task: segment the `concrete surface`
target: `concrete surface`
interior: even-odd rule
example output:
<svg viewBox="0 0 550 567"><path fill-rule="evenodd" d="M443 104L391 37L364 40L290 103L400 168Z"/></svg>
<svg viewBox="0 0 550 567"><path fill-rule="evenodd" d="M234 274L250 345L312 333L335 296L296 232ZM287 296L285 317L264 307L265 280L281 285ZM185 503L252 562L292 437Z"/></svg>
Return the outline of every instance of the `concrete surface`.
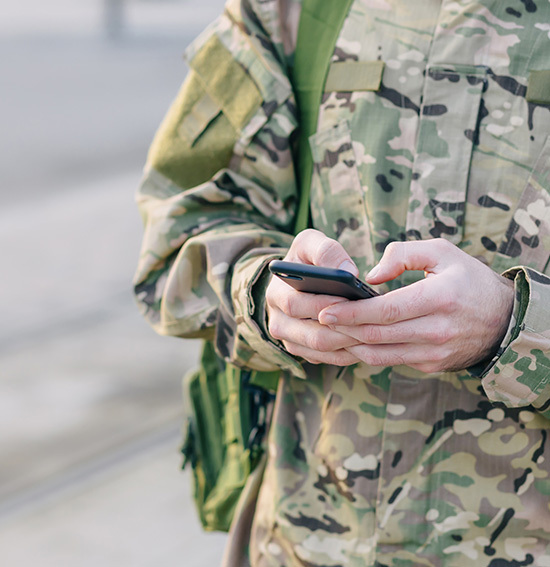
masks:
<svg viewBox="0 0 550 567"><path fill-rule="evenodd" d="M0 189L3 205L0 211L0 252L2 281L0 299L0 547L1 564L16 567L159 566L208 567L219 563L226 536L201 532L191 501L189 474L180 472L181 375L196 362L198 343L156 336L138 314L131 293L131 280L139 250L141 225L133 200L147 148L157 125L187 72L180 56L187 43L222 9L222 0L128 0L124 27L117 41L106 41L101 0L22 0L3 7L0 23L0 97Z"/></svg>
<svg viewBox="0 0 550 567"><path fill-rule="evenodd" d="M0 532L0 546L3 565L14 567L162 567L166 566L207 567L218 565L224 544L224 537L217 534L206 534L201 531L197 522L192 520L189 513L192 504L185 478L178 474L178 460L174 453L172 443L166 443L143 454L94 482L90 479L74 494L66 494L53 505L42 507L2 528Z"/></svg>

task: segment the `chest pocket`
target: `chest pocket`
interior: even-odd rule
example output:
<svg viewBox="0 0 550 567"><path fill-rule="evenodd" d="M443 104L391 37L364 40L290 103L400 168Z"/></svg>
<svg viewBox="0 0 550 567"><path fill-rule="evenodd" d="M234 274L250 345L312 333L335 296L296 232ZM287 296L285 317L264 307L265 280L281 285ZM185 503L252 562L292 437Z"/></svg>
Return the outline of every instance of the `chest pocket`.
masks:
<svg viewBox="0 0 550 567"><path fill-rule="evenodd" d="M416 240L443 237L456 244L462 240L464 231L464 213L472 151L477 133L481 99L486 81L486 68L479 66L446 65L427 68L417 145L406 225L406 232L408 240Z"/></svg>
<svg viewBox="0 0 550 567"><path fill-rule="evenodd" d="M367 214L364 194L357 166L357 160L351 137L348 120L342 120L335 126L321 131L309 138L313 159L313 169L311 189L311 209L313 225L330 237L339 241L362 269L373 265L374 257L371 241L371 232Z"/></svg>
<svg viewBox="0 0 550 567"><path fill-rule="evenodd" d="M505 235L499 247L492 266L495 270L500 272L517 265L525 265L541 271L545 271L550 255L550 135L546 140L542 150L531 172Z"/></svg>

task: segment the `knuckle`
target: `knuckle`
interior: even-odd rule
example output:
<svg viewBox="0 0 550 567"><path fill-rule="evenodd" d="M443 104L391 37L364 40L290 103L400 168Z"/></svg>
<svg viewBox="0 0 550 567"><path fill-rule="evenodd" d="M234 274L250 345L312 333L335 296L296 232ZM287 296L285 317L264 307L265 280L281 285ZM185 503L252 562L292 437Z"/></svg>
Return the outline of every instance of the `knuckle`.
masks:
<svg viewBox="0 0 550 567"><path fill-rule="evenodd" d="M456 310L457 302L455 296L455 294L448 290L441 290L436 297L435 301L438 309L444 313L452 313Z"/></svg>
<svg viewBox="0 0 550 567"><path fill-rule="evenodd" d="M399 320L401 312L400 306L395 303L391 301L386 301L382 307L382 317L384 321L389 322L393 322Z"/></svg>
<svg viewBox="0 0 550 567"><path fill-rule="evenodd" d="M277 340L281 340L283 337L282 338L281 325L274 319L276 318L271 318L268 322L268 330L270 334L273 338Z"/></svg>
<svg viewBox="0 0 550 567"><path fill-rule="evenodd" d="M443 333L436 330L432 330L428 335L428 344L434 345L438 345L439 346L444 344L447 340Z"/></svg>
<svg viewBox="0 0 550 567"><path fill-rule="evenodd" d="M437 367L438 366L433 363L420 363L422 364L418 364L414 365L414 368L424 373L430 374L438 371Z"/></svg>
<svg viewBox="0 0 550 567"><path fill-rule="evenodd" d="M311 228L307 228L299 233L296 238L305 239L318 235L319 233L320 232L315 229Z"/></svg>
<svg viewBox="0 0 550 567"><path fill-rule="evenodd" d="M392 254L394 254L399 251L400 247L401 247L402 243L397 241L393 241L389 243L388 243L385 249L385 253Z"/></svg>
<svg viewBox="0 0 550 567"><path fill-rule="evenodd" d="M318 357L308 352L306 353L302 351L297 352L299 353L294 354L303 361L304 361L310 364L317 365L322 363L323 361Z"/></svg>
<svg viewBox="0 0 550 567"><path fill-rule="evenodd" d="M289 294L284 294L279 298L278 305L281 311L285 314L290 317L294 317L294 307L291 295Z"/></svg>
<svg viewBox="0 0 550 567"><path fill-rule="evenodd" d="M442 251L446 251L452 249L456 248L455 247L449 240L442 238L437 238L433 239L433 244L438 247L438 249Z"/></svg>
<svg viewBox="0 0 550 567"><path fill-rule="evenodd" d="M320 350L319 349L318 347L320 342L318 338L315 334L312 334L306 337L306 346L310 349L316 351Z"/></svg>
<svg viewBox="0 0 550 567"><path fill-rule="evenodd" d="M351 326L355 325L357 324L358 316L359 313L355 304L353 304L347 313L345 319L347 324Z"/></svg>
<svg viewBox="0 0 550 567"><path fill-rule="evenodd" d="M446 324L441 324L443 325L436 326L429 332L427 337L430 344L441 345L445 344L453 339L455 334L453 329L450 325Z"/></svg>
<svg viewBox="0 0 550 567"><path fill-rule="evenodd" d="M442 366L442 362L447 359L447 352L443 349L435 349L429 356L428 358L429 362L438 367Z"/></svg>
<svg viewBox="0 0 550 567"><path fill-rule="evenodd" d="M273 278L272 279L268 286L266 290L265 298L267 306L272 308L277 306L277 296L276 283Z"/></svg>
<svg viewBox="0 0 550 567"><path fill-rule="evenodd" d="M327 358L326 362L333 365L338 366L346 366L352 363L354 358L348 353L344 351L335 351L334 353L330 353Z"/></svg>
<svg viewBox="0 0 550 567"><path fill-rule="evenodd" d="M402 365L406 364L406 361L404 356L399 354L395 354L393 359L390 361L386 361L386 364L397 365Z"/></svg>
<svg viewBox="0 0 550 567"><path fill-rule="evenodd" d="M299 244L304 240L308 238L308 236L311 232L311 229L305 229L297 234L294 239L292 244L293 246Z"/></svg>
<svg viewBox="0 0 550 567"><path fill-rule="evenodd" d="M430 368L430 372L439 372L444 370L446 366L446 362L449 358L450 352L448 349L442 348L438 348L429 352L426 357L426 365Z"/></svg>
<svg viewBox="0 0 550 567"><path fill-rule="evenodd" d="M424 357L425 361L416 365L416 368L426 373L436 373L444 371L446 366L446 362L448 358L449 352L445 349L436 349L430 352Z"/></svg>
<svg viewBox="0 0 550 567"><path fill-rule="evenodd" d="M385 247L383 256L392 260L401 256L403 243L395 241L392 241Z"/></svg>
<svg viewBox="0 0 550 567"><path fill-rule="evenodd" d="M315 229L309 228L302 231L296 235L293 241L291 248L300 247L312 242L313 240L318 238L321 233Z"/></svg>
<svg viewBox="0 0 550 567"><path fill-rule="evenodd" d="M301 351L299 347L293 343L291 343L284 341L283 344L287 352L295 356L299 356Z"/></svg>
<svg viewBox="0 0 550 567"><path fill-rule="evenodd" d="M308 338L308 347L315 351L320 352L327 352L331 350L327 340L320 335L322 334L316 333L312 333Z"/></svg>
<svg viewBox="0 0 550 567"><path fill-rule="evenodd" d="M300 250L309 245L316 236L318 232L314 229L305 229L296 235L284 260L291 261L297 261L297 256L300 256Z"/></svg>
<svg viewBox="0 0 550 567"><path fill-rule="evenodd" d="M371 351L366 354L365 361L368 365L373 366L386 366L385 362L383 358L380 354Z"/></svg>
<svg viewBox="0 0 550 567"><path fill-rule="evenodd" d="M324 238L320 243L317 248L316 253L316 263L320 265L324 265L330 262L331 257L333 256L339 246L337 242L333 240L328 238Z"/></svg>
<svg viewBox="0 0 550 567"><path fill-rule="evenodd" d="M364 343L379 343L382 339L382 335L380 326L374 325L365 325L362 330L361 338Z"/></svg>
<svg viewBox="0 0 550 567"><path fill-rule="evenodd" d="M446 344L456 339L458 334L458 332L455 326L448 321L443 327L442 331L441 329L442 343L440 344Z"/></svg>

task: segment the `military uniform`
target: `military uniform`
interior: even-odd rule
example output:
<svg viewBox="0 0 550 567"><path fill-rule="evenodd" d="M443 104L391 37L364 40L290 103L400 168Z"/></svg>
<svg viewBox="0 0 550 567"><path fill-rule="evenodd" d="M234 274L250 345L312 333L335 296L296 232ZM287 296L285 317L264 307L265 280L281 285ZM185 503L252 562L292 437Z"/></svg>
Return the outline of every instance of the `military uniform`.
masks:
<svg viewBox="0 0 550 567"><path fill-rule="evenodd" d="M311 191L312 225L343 244L364 275L378 262L388 242L443 237L515 282L516 296L511 324L496 357L471 371L425 374L407 367L377 368L359 364L344 368L299 363L267 335L263 301L269 260L283 257L289 247L298 199L294 163L297 111L290 78L301 7L300 0L229 0L224 14L193 43L186 53L191 72L154 140L138 200L146 226L142 253L136 277L136 295L145 316L160 334L213 338L220 354L240 366L260 370L283 369L269 436L269 458L251 531L250 558L253 566L488 566L550 565L550 280L547 276L550 247L550 3L542 0L504 0L456 1L354 0L337 40L320 109L317 131L309 140L314 163ZM381 291L413 283L422 275L408 271Z"/></svg>

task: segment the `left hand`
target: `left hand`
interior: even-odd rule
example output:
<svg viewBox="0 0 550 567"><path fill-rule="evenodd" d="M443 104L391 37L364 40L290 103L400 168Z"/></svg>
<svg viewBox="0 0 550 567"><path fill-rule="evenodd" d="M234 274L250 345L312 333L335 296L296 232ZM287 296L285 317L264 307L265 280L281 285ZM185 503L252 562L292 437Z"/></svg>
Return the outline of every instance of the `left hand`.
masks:
<svg viewBox="0 0 550 567"><path fill-rule="evenodd" d="M348 351L371 366L386 366L405 364L424 372L433 372L464 369L492 355L501 343L510 321L514 299L514 283L499 275L443 238L425 241L395 242L388 246L379 264L367 275L366 282L373 284L379 284L396 278L406 270L425 270L425 279L375 298L334 304L319 312L319 322L360 341L363 344L347 347Z"/></svg>

